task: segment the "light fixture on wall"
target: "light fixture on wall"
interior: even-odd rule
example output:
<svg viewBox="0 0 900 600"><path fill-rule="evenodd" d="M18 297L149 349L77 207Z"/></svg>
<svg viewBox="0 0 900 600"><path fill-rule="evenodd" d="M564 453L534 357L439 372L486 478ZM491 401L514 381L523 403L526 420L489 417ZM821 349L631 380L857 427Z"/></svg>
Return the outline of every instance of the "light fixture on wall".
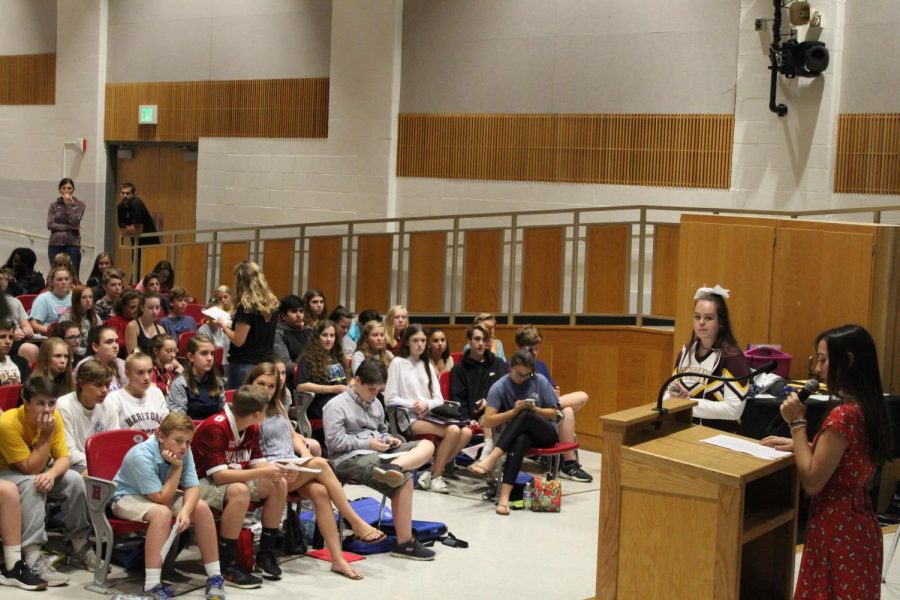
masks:
<svg viewBox="0 0 900 600"><path fill-rule="evenodd" d="M788 109L785 104L776 104L776 95L777 75L780 73L787 78L792 79L798 77L818 77L829 65L829 52L824 42L816 41L806 41L800 42L795 38L796 30L792 30L786 41L782 42L781 38L782 10L789 7L789 18L792 25L799 26L810 24L814 12L818 27L820 16L810 9L809 2L793 0L773 0L775 11L773 22L772 41L769 52L771 76L770 97L769 109L780 117L786 116Z"/></svg>

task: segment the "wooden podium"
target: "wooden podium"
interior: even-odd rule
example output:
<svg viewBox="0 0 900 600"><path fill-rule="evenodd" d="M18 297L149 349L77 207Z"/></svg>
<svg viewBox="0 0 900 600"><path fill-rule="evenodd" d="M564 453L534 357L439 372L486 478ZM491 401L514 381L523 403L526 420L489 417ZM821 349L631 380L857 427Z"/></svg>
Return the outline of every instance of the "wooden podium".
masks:
<svg viewBox="0 0 900 600"><path fill-rule="evenodd" d="M691 410L696 401L673 398L664 404L670 410L662 428L657 431L655 405L643 406L603 416L603 439L596 599L682 599L791 598L799 487L792 455L772 462L700 442L723 432L691 424Z"/></svg>

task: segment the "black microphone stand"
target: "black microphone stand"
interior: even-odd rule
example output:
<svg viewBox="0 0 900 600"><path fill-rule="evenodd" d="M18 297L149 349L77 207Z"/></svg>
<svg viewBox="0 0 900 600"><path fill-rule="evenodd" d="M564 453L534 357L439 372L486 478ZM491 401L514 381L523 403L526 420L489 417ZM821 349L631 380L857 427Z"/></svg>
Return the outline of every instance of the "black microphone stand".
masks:
<svg viewBox="0 0 900 600"><path fill-rule="evenodd" d="M674 381L686 377L702 377L707 380L726 382L736 382L748 380L753 381L757 376L774 371L778 364L774 360L764 364L758 369L740 377L727 377L686 372L676 373L669 377L663 384L660 389L658 394L656 410L659 414L655 427L656 429L660 429L664 419L668 414L668 409L663 407L663 397L670 384Z"/></svg>

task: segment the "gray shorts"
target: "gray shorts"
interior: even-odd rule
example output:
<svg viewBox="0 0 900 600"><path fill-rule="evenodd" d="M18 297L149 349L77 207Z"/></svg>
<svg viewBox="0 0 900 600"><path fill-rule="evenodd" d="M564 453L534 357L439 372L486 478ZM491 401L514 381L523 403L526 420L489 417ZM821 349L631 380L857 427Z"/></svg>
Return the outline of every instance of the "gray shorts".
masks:
<svg viewBox="0 0 900 600"><path fill-rule="evenodd" d="M151 509L158 505L144 495L124 495L111 505L111 512L117 517L121 519L140 522L146 522L145 516ZM172 512L176 517L183 505L183 495L179 494L171 507Z"/></svg>
<svg viewBox="0 0 900 600"><path fill-rule="evenodd" d="M374 468L380 464L391 461L380 457L380 453L375 452L367 454L358 455L341 462L335 469L336 475L343 481L351 480L361 485L367 486L384 495L390 497L396 489L372 479ZM391 453L411 451L420 442L412 441L386 451ZM412 475L408 472L404 472L404 484Z"/></svg>
<svg viewBox="0 0 900 600"><path fill-rule="evenodd" d="M229 485L246 485L250 490L251 502L261 502L258 486L258 480L253 480L220 485L216 485L211 477L204 477L200 479L200 497L213 509L222 512L224 508L226 492Z"/></svg>

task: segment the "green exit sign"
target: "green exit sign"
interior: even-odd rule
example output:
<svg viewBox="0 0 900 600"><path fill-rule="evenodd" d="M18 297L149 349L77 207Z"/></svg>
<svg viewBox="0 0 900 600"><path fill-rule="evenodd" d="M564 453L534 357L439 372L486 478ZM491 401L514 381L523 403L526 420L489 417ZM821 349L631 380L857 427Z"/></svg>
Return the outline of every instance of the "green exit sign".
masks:
<svg viewBox="0 0 900 600"><path fill-rule="evenodd" d="M157 124L158 112L158 105L139 105L139 125L153 125Z"/></svg>

